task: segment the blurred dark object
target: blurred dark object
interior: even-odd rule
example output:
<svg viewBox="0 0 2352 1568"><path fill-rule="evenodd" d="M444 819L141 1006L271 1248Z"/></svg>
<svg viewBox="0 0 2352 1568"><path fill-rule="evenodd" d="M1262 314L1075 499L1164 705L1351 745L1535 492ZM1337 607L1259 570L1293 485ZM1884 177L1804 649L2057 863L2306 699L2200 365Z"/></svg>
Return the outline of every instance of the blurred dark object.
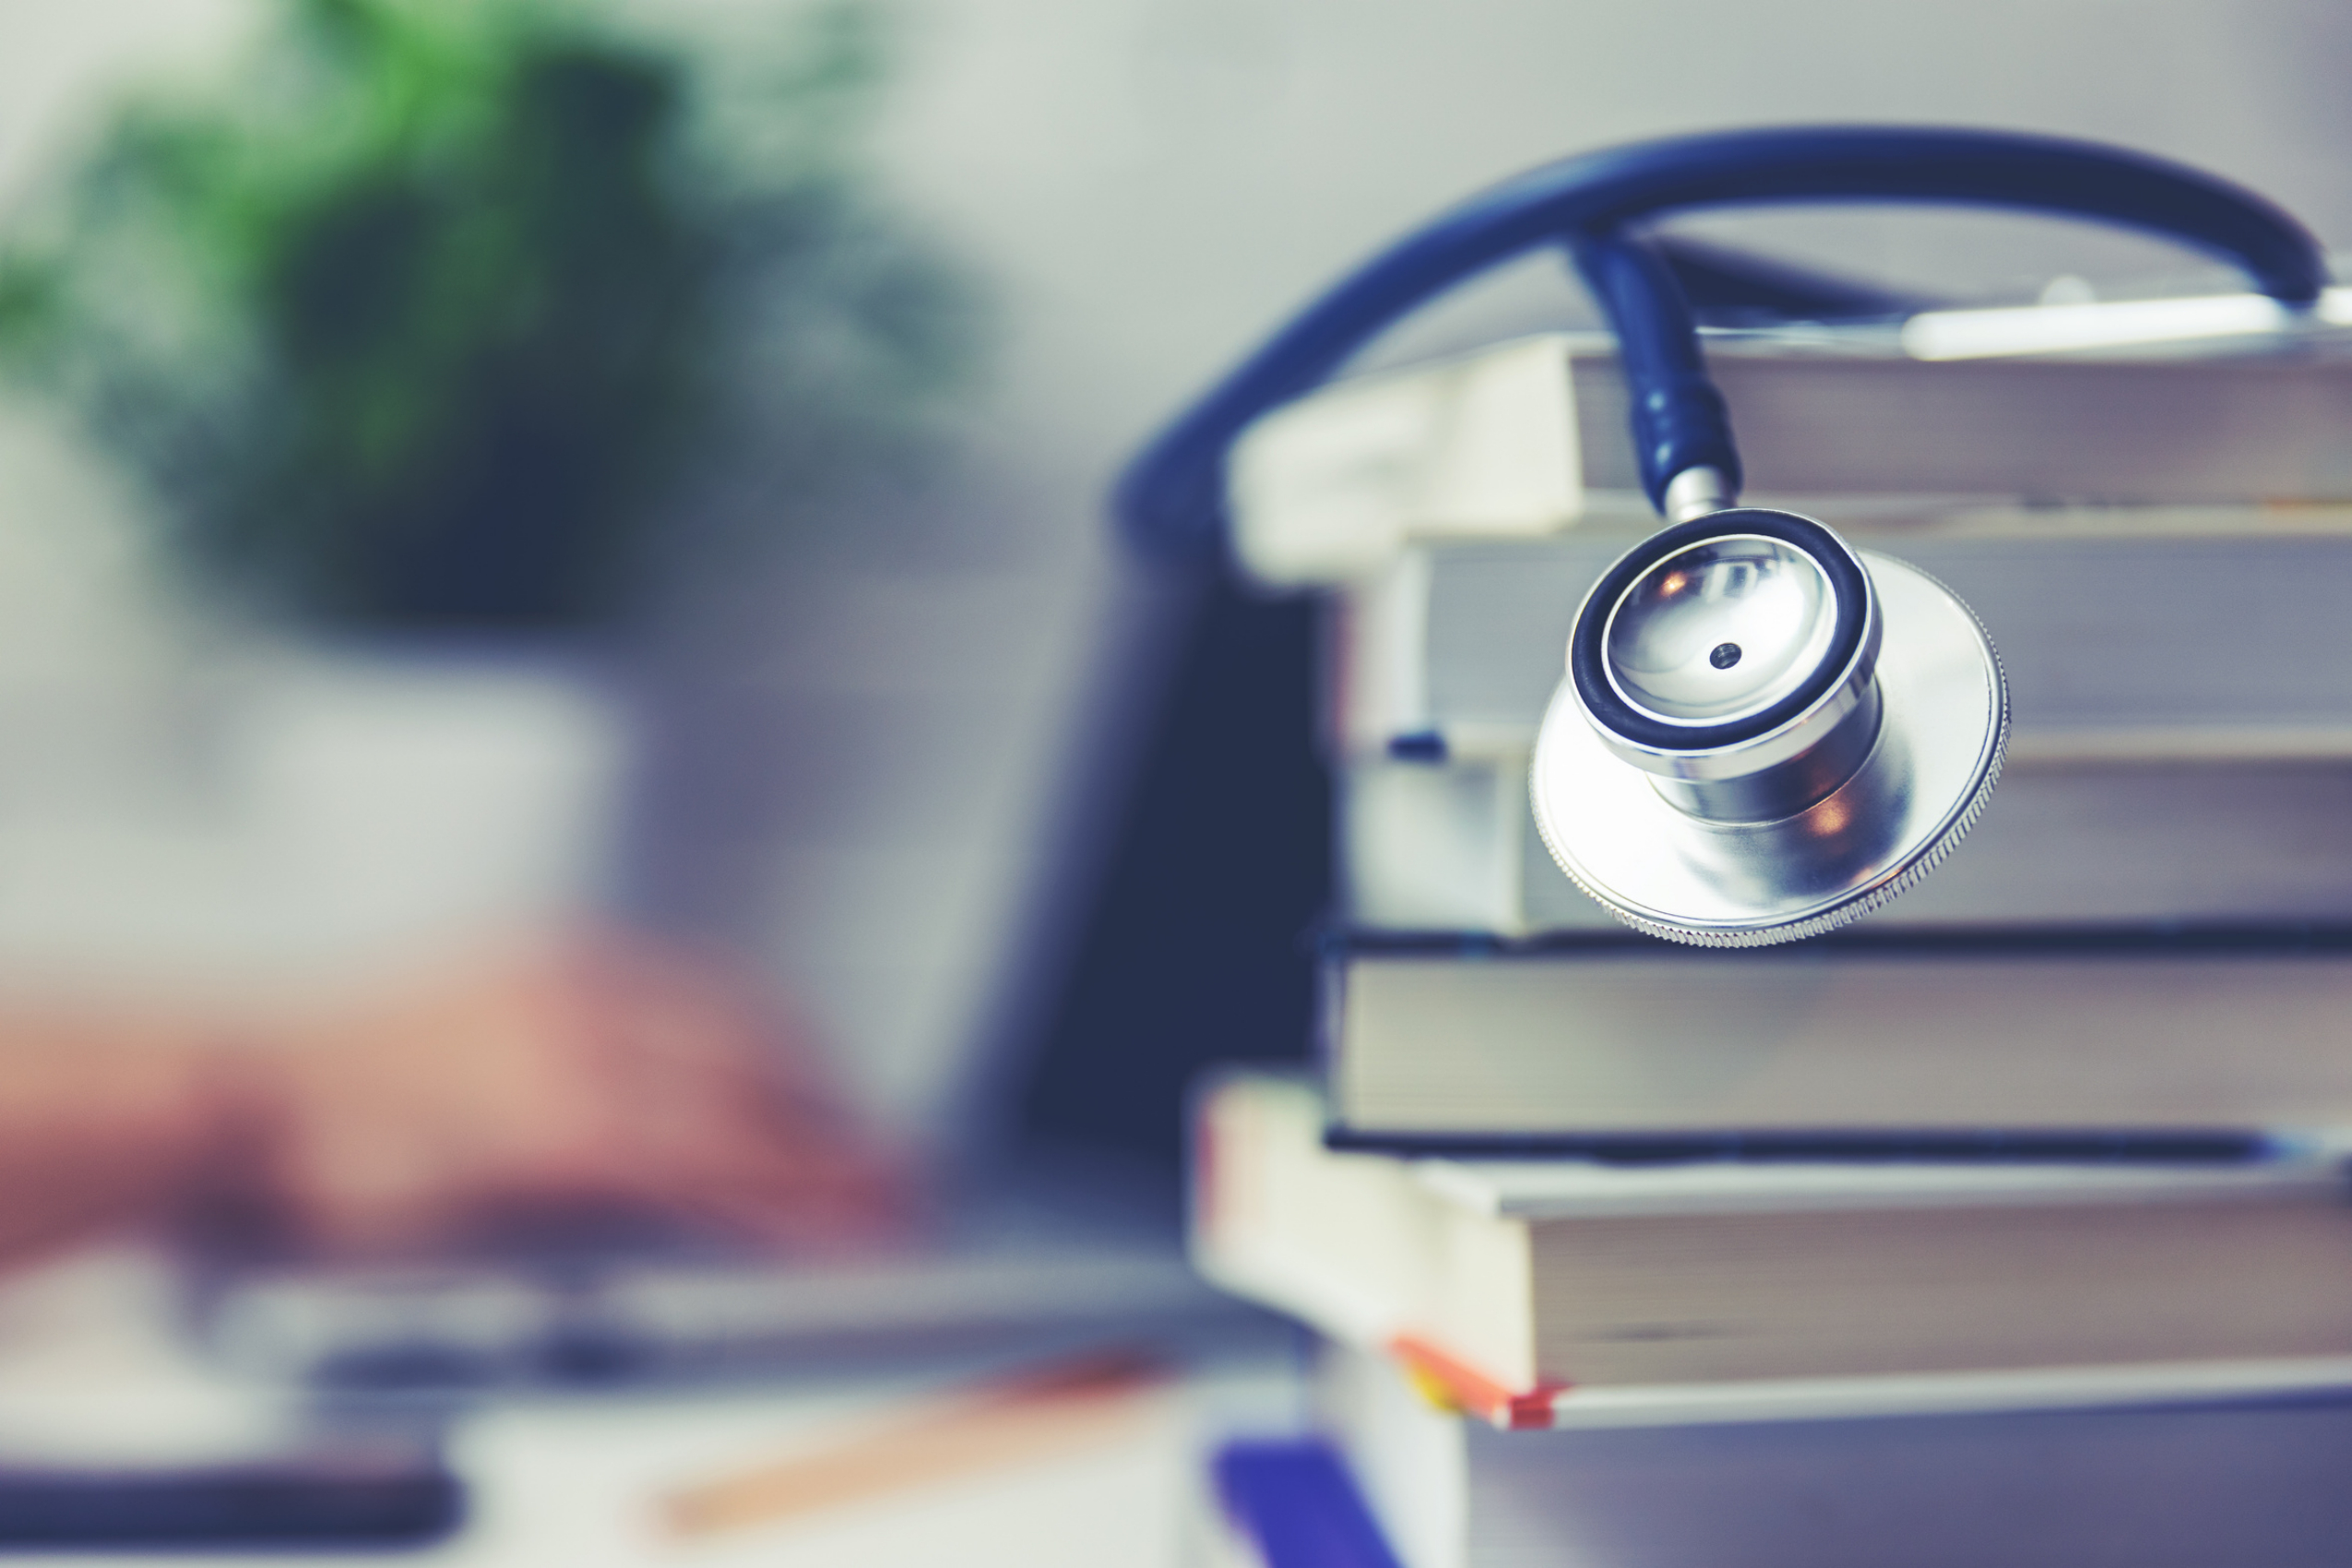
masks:
<svg viewBox="0 0 2352 1568"><path fill-rule="evenodd" d="M375 1439L295 1449L282 1455L203 1465L89 1469L0 1466L0 1548L214 1550L422 1546L445 1537L463 1520L464 1486L445 1465L436 1442Z"/></svg>
<svg viewBox="0 0 2352 1568"><path fill-rule="evenodd" d="M22 224L0 270L0 352L13 370L65 397L151 483L186 552L283 610L348 624L487 628L574 624L609 612L639 573L640 545L683 463L719 441L753 435L792 481L784 508L897 432L968 358L969 298L950 269L870 196L857 148L884 65L877 27L854 4L821 7L781 33L733 104L712 65L529 0L290 0L279 34L234 94L193 108L156 99L127 110L48 220Z"/></svg>
<svg viewBox="0 0 2352 1568"><path fill-rule="evenodd" d="M1085 909L1077 946L1044 1031L1020 1111L1023 1136L1048 1146L1075 1146L1135 1155L1173 1167L1181 1154L1183 1090L1209 1062L1301 1060L1308 1052L1315 985L1311 930L1326 906L1330 878L1330 781L1316 745L1314 687L1318 609L1312 600L1255 598L1221 578L1201 588L1111 850Z"/></svg>

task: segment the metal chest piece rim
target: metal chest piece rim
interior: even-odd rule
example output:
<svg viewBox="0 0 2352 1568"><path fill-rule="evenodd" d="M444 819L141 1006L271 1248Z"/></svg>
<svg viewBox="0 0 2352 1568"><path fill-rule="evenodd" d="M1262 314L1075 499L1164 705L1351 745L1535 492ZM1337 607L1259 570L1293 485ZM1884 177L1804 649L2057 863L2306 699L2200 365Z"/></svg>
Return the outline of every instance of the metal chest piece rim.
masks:
<svg viewBox="0 0 2352 1568"><path fill-rule="evenodd" d="M2006 682L1991 642L1966 606L1933 577L1893 558L1856 551L1818 521L1767 508L1728 507L1663 529L1626 553L1598 580L1579 611L1563 678L1544 718L1531 766L1530 791L1538 830L1562 870L1620 921L1654 935L1698 945L1751 947L1819 934L1868 914L1933 870L1974 824L2000 775L2009 720Z"/></svg>

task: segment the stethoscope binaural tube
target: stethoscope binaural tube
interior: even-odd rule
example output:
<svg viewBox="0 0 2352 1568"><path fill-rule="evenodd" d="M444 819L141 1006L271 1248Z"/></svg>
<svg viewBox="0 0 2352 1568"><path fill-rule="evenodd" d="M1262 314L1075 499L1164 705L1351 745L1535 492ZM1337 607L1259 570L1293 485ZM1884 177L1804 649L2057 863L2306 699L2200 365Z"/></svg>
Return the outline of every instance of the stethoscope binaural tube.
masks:
<svg viewBox="0 0 2352 1568"><path fill-rule="evenodd" d="M2227 255L2283 305L2309 308L2327 280L2320 246L2294 219L2251 193L2184 167L2093 144L1984 131L1843 127L1727 133L1643 144L1556 162L1488 191L1395 245L1324 295L1158 438L1123 477L1116 505L1133 540L1158 555L1211 555L1225 540L1223 459L1233 439L1260 414L1314 387L1373 334L1441 290L1542 244L1565 247L1617 336L1644 490L1671 525L1619 560L1580 606L1562 682L1538 732L1528 782L1538 830L1562 870L1619 919L1651 934L1698 944L1743 947L1817 934L1873 910L1937 866L1978 816L2001 772L2008 729L2007 685L1990 639L1956 596L1905 563L1858 552L1813 518L1737 505L1742 473L1724 400L1708 377L1692 314L1670 267L1628 225L1687 208L1796 200L1906 199L1994 205L2105 220L2169 236Z"/></svg>

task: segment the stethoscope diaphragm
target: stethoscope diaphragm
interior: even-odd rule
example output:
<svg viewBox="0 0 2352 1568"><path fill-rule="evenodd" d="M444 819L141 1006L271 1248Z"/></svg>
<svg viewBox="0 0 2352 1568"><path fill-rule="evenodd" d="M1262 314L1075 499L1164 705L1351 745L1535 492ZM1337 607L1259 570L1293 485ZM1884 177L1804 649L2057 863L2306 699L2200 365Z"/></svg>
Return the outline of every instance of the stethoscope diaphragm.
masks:
<svg viewBox="0 0 2352 1568"><path fill-rule="evenodd" d="M1964 602L1927 574L1890 557L1858 552L1812 518L1759 508L1728 508L1663 530L1621 559L1597 584L1579 612L1564 676L1544 719L1532 760L1530 792L1541 837L1564 873L1621 921L1657 936L1708 946L1752 946L1818 934L1870 913L1933 869L1975 822L1999 777L2009 723L2005 679L1991 642Z"/></svg>

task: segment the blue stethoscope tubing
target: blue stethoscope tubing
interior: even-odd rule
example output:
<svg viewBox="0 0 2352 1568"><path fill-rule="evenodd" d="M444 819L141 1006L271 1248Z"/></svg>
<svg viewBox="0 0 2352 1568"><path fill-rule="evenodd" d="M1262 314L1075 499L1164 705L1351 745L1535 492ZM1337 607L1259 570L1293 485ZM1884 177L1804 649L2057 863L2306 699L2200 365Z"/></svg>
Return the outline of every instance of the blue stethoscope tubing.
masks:
<svg viewBox="0 0 2352 1568"><path fill-rule="evenodd" d="M2258 289L2291 309L2308 310L2329 280L2322 246L2296 219L2258 195L2184 165L2100 144L2017 133L1921 127L1825 126L1706 133L1596 151L1544 165L1475 196L1381 253L1318 298L1159 434L1121 476L1113 504L1129 540L1158 558L1218 559L1226 546L1224 459L1234 439L1260 415L1316 387L1378 332L1449 286L1546 244L1566 247L1615 332L1633 408L1634 434L1645 491L1656 506L1677 473L1713 466L1737 489L1740 463L1722 400L1707 376L1690 310L1669 267L1628 226L1646 218L1698 208L1800 201L1901 200L1993 206L2107 220L2212 251L2243 269Z"/></svg>

